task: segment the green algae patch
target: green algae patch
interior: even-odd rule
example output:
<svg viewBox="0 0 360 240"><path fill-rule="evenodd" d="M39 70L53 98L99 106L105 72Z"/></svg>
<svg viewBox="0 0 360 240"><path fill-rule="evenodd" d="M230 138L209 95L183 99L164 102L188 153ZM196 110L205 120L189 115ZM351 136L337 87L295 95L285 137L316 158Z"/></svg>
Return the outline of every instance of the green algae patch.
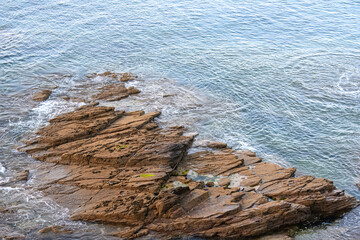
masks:
<svg viewBox="0 0 360 240"><path fill-rule="evenodd" d="M129 145L119 145L115 147L115 149L120 150L120 149L124 149L129 147Z"/></svg>
<svg viewBox="0 0 360 240"><path fill-rule="evenodd" d="M142 174L139 176L145 178L149 177L153 177L156 175L152 174Z"/></svg>
<svg viewBox="0 0 360 240"><path fill-rule="evenodd" d="M189 172L189 170L185 170L183 171L182 171L181 175L183 176L187 176Z"/></svg>

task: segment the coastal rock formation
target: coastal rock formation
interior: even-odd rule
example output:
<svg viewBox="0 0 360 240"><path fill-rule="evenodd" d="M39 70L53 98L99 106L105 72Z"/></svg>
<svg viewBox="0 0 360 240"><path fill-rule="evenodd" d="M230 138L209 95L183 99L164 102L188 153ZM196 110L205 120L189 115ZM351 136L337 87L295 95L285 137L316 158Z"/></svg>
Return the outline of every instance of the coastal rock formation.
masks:
<svg viewBox="0 0 360 240"><path fill-rule="evenodd" d="M185 136L183 127L160 128L154 119L159 116L160 112L145 113L141 111L131 112L117 111L112 107L99 106L95 103L51 119L50 124L39 131L21 150L31 154L33 158L52 164L45 164L37 169L36 177L40 183L39 190L72 211L72 220L78 220L126 225L123 231L111 233L114 237L135 238L154 233L159 238L183 236L195 236L211 238L235 238L239 239L263 235L283 227L290 226L320 218L338 216L358 205L358 201L335 187L331 181L310 176L295 177L296 168L284 168L274 163L264 162L251 151L237 151L227 147L225 143L206 141L193 143L194 154L188 154L188 150L192 145L195 135ZM122 96L123 92L114 93L114 86L102 88L105 99L112 99L116 95ZM93 99L100 99L99 94ZM113 92L108 95L107 91Z"/></svg>
<svg viewBox="0 0 360 240"><path fill-rule="evenodd" d="M32 97L32 100L35 101L39 102L47 100L50 96L52 92L51 90L43 90L40 92L35 93Z"/></svg>

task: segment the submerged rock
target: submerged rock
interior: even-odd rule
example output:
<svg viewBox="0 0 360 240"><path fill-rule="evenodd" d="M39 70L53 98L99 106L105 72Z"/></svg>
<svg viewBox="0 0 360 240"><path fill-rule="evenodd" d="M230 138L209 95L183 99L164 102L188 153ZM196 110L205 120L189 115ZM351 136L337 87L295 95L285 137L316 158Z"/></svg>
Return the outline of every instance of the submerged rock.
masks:
<svg viewBox="0 0 360 240"><path fill-rule="evenodd" d="M99 93L92 96L92 99L95 100L115 101L117 101L127 97L130 95L136 94L140 93L140 90L139 90L134 87L132 87L126 88L124 84L120 84L119 83L115 84L112 84L104 86L106 87L99 88Z"/></svg>
<svg viewBox="0 0 360 240"><path fill-rule="evenodd" d="M51 90L43 90L40 92L35 93L32 97L32 100L35 101L39 102L44 101L48 99L52 92Z"/></svg>
<svg viewBox="0 0 360 240"><path fill-rule="evenodd" d="M20 240L25 239L25 235L22 234L15 231L11 228L5 225L0 224L0 239L9 240Z"/></svg>
<svg viewBox="0 0 360 240"><path fill-rule="evenodd" d="M28 152L36 159L55 164L44 164L38 168L36 176L41 183L40 190L60 204L69 208L72 212L71 220L76 220L122 224L129 227L123 231L112 233L113 236L132 238L140 237L150 233L160 237L191 236L225 238L245 238L259 236L284 227L310 221L315 217L324 217L337 216L357 206L358 202L355 198L336 188L331 181L322 178L318 179L310 176L295 177L295 168L283 168L273 163L264 162L251 151L235 151L224 144L207 141L205 146L214 149L188 155L187 150L192 144L194 136L183 136L183 127L160 128L154 120L161 112L145 113L141 111L131 112L117 111L112 107L97 106L93 104L51 119L49 125L38 131L38 136L27 142L21 150ZM112 99L113 93L112 87L102 88L104 99ZM204 146L202 142L196 146ZM103 73L107 76L113 73Z"/></svg>
<svg viewBox="0 0 360 240"><path fill-rule="evenodd" d="M0 213L14 213L14 211L10 209L5 208L0 206Z"/></svg>
<svg viewBox="0 0 360 240"><path fill-rule="evenodd" d="M293 240L293 238L289 236L285 233L279 233L277 234L273 234L261 237L256 239L257 240Z"/></svg>
<svg viewBox="0 0 360 240"><path fill-rule="evenodd" d="M27 181L29 176L29 170L23 170L25 171L20 171L15 174L15 180L18 181Z"/></svg>
<svg viewBox="0 0 360 240"><path fill-rule="evenodd" d="M132 81L138 78L138 76L133 74L134 73L128 72L122 73L118 73L107 71L103 73L96 73L86 76L89 78L93 78L99 76L106 77L119 80L119 81L123 82Z"/></svg>
<svg viewBox="0 0 360 240"><path fill-rule="evenodd" d="M46 227L39 230L38 233L42 234L52 232L56 234L63 233L70 234L74 232L72 230L67 228L63 226L49 226L51 227Z"/></svg>

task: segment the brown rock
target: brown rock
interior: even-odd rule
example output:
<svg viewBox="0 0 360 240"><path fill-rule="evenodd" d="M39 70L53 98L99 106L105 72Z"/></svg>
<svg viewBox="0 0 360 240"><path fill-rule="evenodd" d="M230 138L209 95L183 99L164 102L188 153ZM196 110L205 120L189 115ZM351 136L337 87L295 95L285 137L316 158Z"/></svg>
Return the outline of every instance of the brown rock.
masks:
<svg viewBox="0 0 360 240"><path fill-rule="evenodd" d="M115 101L117 101L127 97L130 95L140 93L140 90L139 90L134 87L132 87L126 88L124 84L122 84L116 83L118 84L113 84L107 85L104 87L98 89L99 93L92 96L92 99L95 100Z"/></svg>
<svg viewBox="0 0 360 240"><path fill-rule="evenodd" d="M257 240L293 240L293 238L289 236L285 233L276 233L278 234L273 234L264 236L256 239Z"/></svg>
<svg viewBox="0 0 360 240"><path fill-rule="evenodd" d="M63 226L49 226L51 227L46 227L41 229L41 230L38 231L38 233L43 234L45 233L52 232L56 234L62 233L71 234L73 231L70 229L68 229Z"/></svg>
<svg viewBox="0 0 360 240"><path fill-rule="evenodd" d="M0 206L0 213L14 213L14 211L10 209L5 208Z"/></svg>
<svg viewBox="0 0 360 240"><path fill-rule="evenodd" d="M193 147L206 147L216 149L222 149L227 147L227 144L225 143L213 141L203 140L199 141L196 141L193 145Z"/></svg>
<svg viewBox="0 0 360 240"><path fill-rule="evenodd" d="M222 187L228 187L226 186L230 185L231 182L230 179L225 178L221 178L218 182L218 185Z"/></svg>
<svg viewBox="0 0 360 240"><path fill-rule="evenodd" d="M120 81L123 82L131 81L137 78L138 78L138 76L133 74L134 73L129 72L123 73L118 73L107 71L106 72L98 74L97 73L86 76L89 78L93 78L97 76L100 76L115 79Z"/></svg>
<svg viewBox="0 0 360 240"><path fill-rule="evenodd" d="M39 102L44 101L48 99L52 92L51 90L43 90L40 92L35 93L32 97L32 100Z"/></svg>
<svg viewBox="0 0 360 240"><path fill-rule="evenodd" d="M25 170L23 171L17 172L15 175L16 182L17 181L27 181L28 179L29 174L29 170Z"/></svg>
<svg viewBox="0 0 360 240"><path fill-rule="evenodd" d="M207 182L206 185L208 187L214 187L214 182Z"/></svg>
<svg viewBox="0 0 360 240"><path fill-rule="evenodd" d="M234 192L236 193L232 193L231 196L234 198L230 201L235 202L239 202L245 194L244 192Z"/></svg>
<svg viewBox="0 0 360 240"><path fill-rule="evenodd" d="M120 232L117 232L109 234L111 236L119 237L127 239L132 239L140 237L148 234L148 230L146 229L142 229L143 227L143 225L139 225L141 226L138 226L124 230Z"/></svg>

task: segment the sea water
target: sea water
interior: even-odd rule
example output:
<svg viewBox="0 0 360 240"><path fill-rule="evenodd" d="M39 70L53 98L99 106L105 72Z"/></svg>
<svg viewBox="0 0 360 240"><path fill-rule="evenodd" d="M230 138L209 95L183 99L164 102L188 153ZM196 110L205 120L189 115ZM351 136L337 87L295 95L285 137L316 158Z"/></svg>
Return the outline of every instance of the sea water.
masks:
<svg viewBox="0 0 360 240"><path fill-rule="evenodd" d="M163 110L159 122L164 125L184 125L200 133L199 138L226 142L235 149L249 149L255 151L267 161L298 168L298 175L308 174L333 180L335 185L360 199L360 193L355 185L360 179L360 2L355 0L313 1L304 0L294 1L257 0L243 1L221 0L164 0L102 1L58 0L49 1L1 0L0 5L0 184L6 183L16 172L26 169L35 160L15 150L24 135L34 132L52 117L80 106L80 102L67 102L61 97L70 94L76 96L78 87L87 83L86 74L108 70L118 72L130 71L140 76L140 80L132 84L142 89L142 94L119 102L117 108L129 110ZM31 188L31 181L12 189L6 186L0 187L0 204L17 212L11 220L0 216L0 227L9 227L29 236L40 227L63 223L82 230L73 236L86 239L102 235L104 226L67 221L69 212ZM360 239L360 208L345 215L342 219L301 230L296 239ZM31 94L39 90L56 87L48 101L38 104L31 101Z"/></svg>

